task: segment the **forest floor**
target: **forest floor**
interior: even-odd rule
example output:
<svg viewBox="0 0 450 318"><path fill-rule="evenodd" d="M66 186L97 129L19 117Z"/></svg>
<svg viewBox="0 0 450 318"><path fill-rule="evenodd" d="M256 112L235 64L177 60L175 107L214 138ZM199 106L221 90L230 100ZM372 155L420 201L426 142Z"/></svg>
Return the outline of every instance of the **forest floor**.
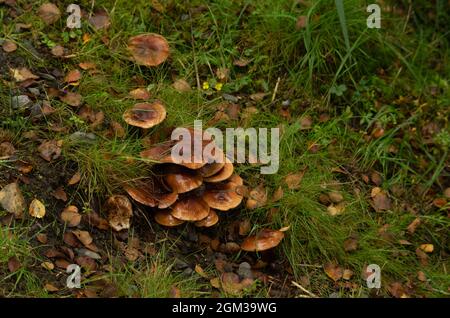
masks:
<svg viewBox="0 0 450 318"><path fill-rule="evenodd" d="M0 191L0 277L0 297L430 297L450 296L449 228L450 224L449 107L450 39L445 1L417 1L412 8L407 1L381 1L382 24L380 30L367 28L366 1L345 0L346 25L341 25L334 1L231 1L175 1L171 0L107 1L81 1L81 28L68 29L66 8L74 1L54 1L61 14L42 12L43 1L0 0ZM237 209L221 214L219 223L211 228L198 228L189 224L167 229L154 222L152 209L134 203L130 230L117 232L109 228L104 203L110 195L124 194L123 183L147 176L152 165L142 160L139 153L154 144L168 139L173 128L193 126L194 120L202 120L204 127L280 128L280 168L275 174L261 175L259 165L235 164L235 170L243 179L247 188L257 192L258 204L255 208L243 202ZM134 64L126 47L129 37L145 33L163 34L171 46L168 60L155 68ZM163 123L146 131L125 124L122 114L136 103L158 99L167 107L167 118ZM263 228L287 229L280 246L263 253L244 252L239 247L243 240ZM4 189L17 184L25 205L22 218L8 212L5 201L18 199ZM75 205L82 217L78 225L70 227L61 220L61 211ZM375 263L381 270L381 288L368 288L366 268ZM69 288L67 268L72 262L81 266L81 288ZM35 198L45 206L45 217L31 217L28 206Z"/></svg>

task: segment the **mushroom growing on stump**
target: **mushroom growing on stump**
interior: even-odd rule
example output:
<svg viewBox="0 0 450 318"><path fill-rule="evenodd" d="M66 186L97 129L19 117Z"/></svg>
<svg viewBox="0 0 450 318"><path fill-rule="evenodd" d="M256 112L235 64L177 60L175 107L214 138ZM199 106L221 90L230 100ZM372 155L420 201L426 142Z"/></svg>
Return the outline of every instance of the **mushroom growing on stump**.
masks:
<svg viewBox="0 0 450 318"><path fill-rule="evenodd" d="M206 218L209 214L210 208L206 202L200 197L192 196L188 196L180 200L175 203L172 208L171 213L175 218L185 221L199 221Z"/></svg>
<svg viewBox="0 0 450 318"><path fill-rule="evenodd" d="M268 250L275 247L279 245L281 241L284 237L284 233L278 230L264 229L255 235L247 237L241 245L241 249L245 251L252 252L258 252Z"/></svg>
<svg viewBox="0 0 450 318"><path fill-rule="evenodd" d="M148 129L161 123L166 117L166 110L163 104L158 101L151 103L139 103L135 104L132 108L128 110L123 114L123 118L126 123L130 125L139 127L144 129Z"/></svg>
<svg viewBox="0 0 450 318"><path fill-rule="evenodd" d="M144 34L131 37L128 42L128 49L130 50L135 62L138 64L151 67L156 66L164 62L168 57L170 52L169 45L167 41L163 36L156 34L150 33L152 34Z"/></svg>
<svg viewBox="0 0 450 318"><path fill-rule="evenodd" d="M108 220L111 227L116 231L120 231L125 229L129 229L130 225L130 219L132 216L132 207L131 203L126 196L120 195L114 195L109 198L106 202L105 207L104 207L108 214Z"/></svg>

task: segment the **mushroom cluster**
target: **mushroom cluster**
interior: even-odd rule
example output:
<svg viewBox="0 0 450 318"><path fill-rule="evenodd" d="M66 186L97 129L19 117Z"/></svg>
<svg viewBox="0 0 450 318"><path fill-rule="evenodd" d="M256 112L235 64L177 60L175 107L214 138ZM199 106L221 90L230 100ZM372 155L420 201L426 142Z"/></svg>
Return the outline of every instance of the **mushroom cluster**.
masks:
<svg viewBox="0 0 450 318"><path fill-rule="evenodd" d="M237 207L243 201L243 180L238 174L234 173L234 166L221 151L222 160L213 161L209 158L199 161L176 163L171 156L171 152L174 142L167 142L155 146L141 153L141 157L156 163L152 169L152 176L125 186L125 190L133 200L143 205L156 209L154 214L156 222L164 226L172 227L188 222L192 222L199 227L209 227L215 225L219 220L219 214Z"/></svg>

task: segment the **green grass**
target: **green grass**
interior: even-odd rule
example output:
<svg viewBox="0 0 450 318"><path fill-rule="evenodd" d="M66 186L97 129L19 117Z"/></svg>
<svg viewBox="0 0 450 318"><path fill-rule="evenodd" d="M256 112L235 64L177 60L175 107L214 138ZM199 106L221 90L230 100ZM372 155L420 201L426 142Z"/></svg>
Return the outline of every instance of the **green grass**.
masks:
<svg viewBox="0 0 450 318"><path fill-rule="evenodd" d="M280 147L280 170L276 175L258 176L259 167L244 165L237 168L251 187L263 183L271 194L281 185L284 189L283 199L252 211L242 208L239 218L251 218L254 228L291 226L277 254L289 263L297 281L306 276L310 282L309 290L324 297L336 291L346 297L363 297L370 293L360 275L364 265L376 263L383 269L383 294L390 282L415 282L419 294L431 297L448 295L448 219L445 208L437 209L431 203L448 185L448 150L450 132L448 122L449 88L449 33L443 25L448 13L441 9L445 1L417 1L411 15L382 11L382 30L366 29L367 1L349 0L341 7L331 1L320 0L301 3L287 0L235 1L190 1L189 5L173 1L160 1L167 9L161 13L152 9L148 1L136 1L96 1L95 8L106 8L112 18L109 31L96 31L85 22L80 32L66 43L63 37L65 18L47 27L33 14L43 1L37 1L13 23L2 23L2 38L12 39L20 46L16 54L30 69L43 72L56 68L68 72L81 62L95 62L99 73L90 75L85 71L79 86L70 89L80 93L88 106L105 114L105 125L94 130L76 114L77 110L53 99L51 103L57 112L45 120L33 121L23 113L11 110L9 99L17 92L6 85L1 85L0 140L12 140L17 146L25 141L21 133L31 130L38 131L41 138L64 139L63 162L60 166L80 171L83 177L76 189L79 199L86 204L120 191L123 182L146 175L150 165L139 160L139 152L145 148L146 137L155 142L167 139L171 127L190 126L196 118L206 122L213 118L224 93L240 96L241 115L246 107L253 106L259 111L251 117L217 123L217 127L284 127ZM121 296L166 297L174 284L185 297L206 297L211 291L201 279L180 276L172 271L170 253L161 252L159 256L134 265L120 266L108 279L118 285ZM137 87L144 87L167 106L168 117L164 123L145 132L126 125L122 118L123 112L135 103L126 94ZM157 32L167 37L171 46L171 58L158 68L140 67L129 61L126 43L130 36L147 32ZM362 175L378 171L383 179L381 187L391 194L394 204L390 211L376 214L370 205L370 191L376 185L363 183ZM335 284L323 273L322 265L330 260L356 272L351 281L359 285L351 291ZM8 282L16 281L21 293L31 296L44 296L34 274L25 269L20 273L5 275ZM319 202L319 196L337 189L343 194L346 207L342 215L332 217L327 212L327 207ZM50 56L37 56L29 47L30 43L40 50L50 50L43 42L44 38L71 49L75 56L70 59L57 59ZM9 252L0 252L0 264L16 252L25 261L32 256L27 251L27 236L23 233L12 243L1 237L0 246L13 246ZM218 80L216 73L217 68L229 69L229 77L220 93L212 89L205 91L196 85L208 81L212 87ZM426 267L420 265L414 250L423 243L433 243L435 248ZM283 180L286 175L298 172L306 166L306 171L299 190L287 190ZM421 129L432 121L442 127L433 144L426 143ZM124 139L105 136L104 131L111 121L117 121L126 129ZM96 140L91 143L75 143L67 137L77 131L96 134ZM170 86L176 78L186 79L193 89L187 93L179 93ZM354 253L344 252L344 241L351 235L358 235L359 248ZM418 215L424 222L414 235L407 235L406 228ZM313 116L314 124L311 130L301 130L298 119L307 115ZM46 129L50 122L71 128L68 133L50 132ZM32 28L19 34L13 31L16 22L32 23ZM281 115L281 102L288 99L292 102L285 110L292 116L289 120ZM258 91L268 94L262 101L251 101L247 96ZM382 138L369 138L375 126L386 130ZM247 296L269 296L265 288L255 288ZM308 23L304 28L296 29L298 16L306 16ZM391 239L380 236L379 229L388 223ZM416 277L419 270L426 272L427 284L418 283ZM238 58L251 60L247 67L238 67L233 64ZM430 23L426 17L428 11L437 13L436 23ZM396 8L408 11L408 0L396 3ZM318 123L319 115L325 113L332 117L328 122ZM394 186L404 188L401 197L391 193ZM312 142L320 146L315 154L308 150ZM333 91L342 85L346 89L340 97ZM90 11L91 1L80 1L81 5ZM14 287L2 293L15 295L18 289ZM82 33L90 34L90 41L83 43ZM67 0L58 3L61 9L72 3ZM407 239L412 245L399 245L400 239ZM336 168L349 172L345 174L333 172ZM197 8L202 5L203 9L189 12L189 8ZM36 146L26 140L27 149ZM19 7L28 1L17 0ZM279 210L270 218L272 208Z"/></svg>

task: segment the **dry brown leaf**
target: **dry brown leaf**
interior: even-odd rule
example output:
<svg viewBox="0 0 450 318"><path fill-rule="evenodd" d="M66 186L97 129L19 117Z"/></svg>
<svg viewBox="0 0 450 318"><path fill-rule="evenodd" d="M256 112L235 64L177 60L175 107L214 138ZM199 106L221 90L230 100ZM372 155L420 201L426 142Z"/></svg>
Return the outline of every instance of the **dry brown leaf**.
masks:
<svg viewBox="0 0 450 318"><path fill-rule="evenodd" d="M107 29L111 24L109 16L107 12L103 10L100 10L93 15L89 18L89 22L96 30Z"/></svg>
<svg viewBox="0 0 450 318"><path fill-rule="evenodd" d="M40 243L45 244L47 243L48 239L47 240L47 235L44 233L38 233L37 235L36 233L36 238Z"/></svg>
<svg viewBox="0 0 450 318"><path fill-rule="evenodd" d="M175 286L172 286L169 292L169 297L172 298L181 298L181 293L180 289Z"/></svg>
<svg viewBox="0 0 450 318"><path fill-rule="evenodd" d="M245 67L252 61L249 59L245 58L241 58L236 60L233 62L233 65L240 67Z"/></svg>
<svg viewBox="0 0 450 318"><path fill-rule="evenodd" d="M334 216L340 215L344 212L345 208L345 204L343 202L336 204L337 205L331 204L331 205L327 207L327 211L329 215Z"/></svg>
<svg viewBox="0 0 450 318"><path fill-rule="evenodd" d="M55 264L56 266L65 270L67 269L67 267L71 265L71 263L65 259L61 258L59 258L55 260Z"/></svg>
<svg viewBox="0 0 450 318"><path fill-rule="evenodd" d="M55 4L51 3L44 3L39 7L37 15L47 24L52 24L56 22L60 19L61 15L61 13L59 9Z"/></svg>
<svg viewBox="0 0 450 318"><path fill-rule="evenodd" d="M394 282L388 286L388 290L392 296L393 296L396 298L408 298L408 296L406 293L405 289L402 284L398 282Z"/></svg>
<svg viewBox="0 0 450 318"><path fill-rule="evenodd" d="M358 246L358 242L356 238L354 238L350 237L344 241L344 250L347 252L351 252L357 250Z"/></svg>
<svg viewBox="0 0 450 318"><path fill-rule="evenodd" d="M428 264L428 256L424 251L419 248L417 248L415 252L416 252L416 254L419 259L421 265L423 266L427 266Z"/></svg>
<svg viewBox="0 0 450 318"><path fill-rule="evenodd" d="M77 264L84 269L88 271L95 271L97 268L97 264L94 259L91 258L87 256L77 256L74 260L76 264Z"/></svg>
<svg viewBox="0 0 450 318"><path fill-rule="evenodd" d="M219 277L215 277L215 278L210 279L210 282L211 286L217 289L220 289L221 287L220 279Z"/></svg>
<svg viewBox="0 0 450 318"><path fill-rule="evenodd" d="M274 192L274 193L272 197L272 202L276 202L282 199L284 194L284 192L281 186Z"/></svg>
<svg viewBox="0 0 450 318"><path fill-rule="evenodd" d="M81 179L81 174L78 170L70 179L68 182L68 184L69 186L77 184Z"/></svg>
<svg viewBox="0 0 450 318"><path fill-rule="evenodd" d="M18 82L21 82L32 79L38 79L39 77L31 72L28 68L24 67L20 67L22 68L11 68L10 70L14 79Z"/></svg>
<svg viewBox="0 0 450 318"><path fill-rule="evenodd" d="M61 151L62 141L52 140L47 140L49 141L44 141L38 148L39 153L42 158L49 162L51 162L51 161L59 158L61 154Z"/></svg>
<svg viewBox="0 0 450 318"><path fill-rule="evenodd" d="M353 271L349 269L345 269L343 272L343 274L342 278L345 280L350 280L352 277L354 273Z"/></svg>
<svg viewBox="0 0 450 318"><path fill-rule="evenodd" d="M71 83L76 82L80 80L82 76L81 72L78 69L74 69L68 72L64 79L64 81L67 83Z"/></svg>
<svg viewBox="0 0 450 318"><path fill-rule="evenodd" d="M16 151L13 145L9 142L4 142L0 143L0 159L7 159L15 154Z"/></svg>
<svg viewBox="0 0 450 318"><path fill-rule="evenodd" d="M83 215L84 222L86 222L91 225L96 227L101 230L105 230L109 229L109 224L107 220L99 216L96 212L92 211L88 213Z"/></svg>
<svg viewBox="0 0 450 318"><path fill-rule="evenodd" d="M209 277L205 272L201 266L197 264L195 267L195 272L201 276L202 277L206 279L209 279Z"/></svg>
<svg viewBox="0 0 450 318"><path fill-rule="evenodd" d="M308 115L301 117L299 121L300 123L300 129L303 130L308 130L312 128L313 122L312 117Z"/></svg>
<svg viewBox="0 0 450 318"><path fill-rule="evenodd" d="M22 265L21 264L19 260L18 260L16 256L13 256L8 259L8 268L11 273L15 272L20 269Z"/></svg>
<svg viewBox="0 0 450 318"><path fill-rule="evenodd" d="M341 279L343 275L343 269L338 265L334 263L328 263L324 265L324 270L328 277L329 277L335 282Z"/></svg>
<svg viewBox="0 0 450 318"><path fill-rule="evenodd" d="M425 273L422 271L418 271L417 276L418 280L424 282L428 281L427 280Z"/></svg>
<svg viewBox="0 0 450 318"><path fill-rule="evenodd" d="M78 213L78 208L75 206L71 205L71 206L66 207L61 214L61 220L66 223L68 227L75 227L79 225L81 221L82 216Z"/></svg>
<svg viewBox="0 0 450 318"><path fill-rule="evenodd" d="M63 236L63 242L72 247L80 247L81 245L79 241L75 235L71 232L65 232Z"/></svg>
<svg viewBox="0 0 450 318"><path fill-rule="evenodd" d="M36 199L34 199L31 203L29 207L29 214L33 217L38 218L42 218L45 216L46 212L45 206L44 206L42 202Z"/></svg>
<svg viewBox="0 0 450 318"><path fill-rule="evenodd" d="M2 45L2 48L5 52L9 53L13 52L17 50L17 46L16 43L10 40L5 40Z"/></svg>
<svg viewBox="0 0 450 318"><path fill-rule="evenodd" d="M48 283L46 284L45 284L44 288L49 292L55 292L59 291L59 288L58 288L52 284Z"/></svg>
<svg viewBox="0 0 450 318"><path fill-rule="evenodd" d="M268 197L267 196L267 189L261 184L249 192L249 198L246 203L247 208L252 209L253 209L264 206L267 202Z"/></svg>
<svg viewBox="0 0 450 318"><path fill-rule="evenodd" d="M249 219L245 219L240 222L239 223L239 235L244 236L248 235L251 229L251 223Z"/></svg>
<svg viewBox="0 0 450 318"><path fill-rule="evenodd" d="M333 203L340 203L344 199L341 193L336 191L331 191L333 192L328 193L328 196Z"/></svg>
<svg viewBox="0 0 450 318"><path fill-rule="evenodd" d="M82 102L82 97L80 94L73 92L67 92L66 94L60 97L60 100L65 103L71 106L76 107L80 106Z"/></svg>
<svg viewBox="0 0 450 318"><path fill-rule="evenodd" d="M172 85L175 90L181 93L186 92L187 92L191 91L191 87L189 83L186 80L182 79L176 79Z"/></svg>
<svg viewBox="0 0 450 318"><path fill-rule="evenodd" d="M81 62L77 65L83 70L89 70L94 69L96 68L96 64L92 62Z"/></svg>
<svg viewBox="0 0 450 318"><path fill-rule="evenodd" d="M147 89L143 88L138 88L129 92L130 97L137 100L147 100L151 98L151 94L150 93Z"/></svg>
<svg viewBox="0 0 450 318"><path fill-rule="evenodd" d="M294 173L290 174L284 178L285 183L287 184L288 188L292 190L300 188L301 182L306 171L306 169L305 169L298 173Z"/></svg>
<svg viewBox="0 0 450 318"><path fill-rule="evenodd" d="M267 97L267 93L261 92L257 93L256 93L249 95L250 99L256 102L262 101L265 97L266 95Z"/></svg>
<svg viewBox="0 0 450 318"><path fill-rule="evenodd" d="M414 233L419 225L420 225L421 221L420 218L416 218L408 225L407 230L409 234L414 234Z"/></svg>
<svg viewBox="0 0 450 318"><path fill-rule="evenodd" d="M56 189L56 190L51 193L52 196L59 200L64 201L62 202L67 202L68 198L67 195L62 186L61 186Z"/></svg>
<svg viewBox="0 0 450 318"><path fill-rule="evenodd" d="M93 238L91 236L89 232L81 230L75 230L71 232L78 238L78 239L83 245L88 246L93 242Z"/></svg>
<svg viewBox="0 0 450 318"><path fill-rule="evenodd" d="M373 188L371 193L372 199L372 205L376 212L386 211L391 209L391 201L386 192L377 187L376 187L374 188Z"/></svg>
<svg viewBox="0 0 450 318"><path fill-rule="evenodd" d="M420 247L420 249L427 253L432 253L434 249L434 245L432 244L421 244Z"/></svg>
<svg viewBox="0 0 450 318"><path fill-rule="evenodd" d="M5 210L10 213L14 214L15 218L21 218L23 214L25 207L25 201L20 189L18 183L12 183L5 186L0 192L0 204L3 208Z"/></svg>
<svg viewBox="0 0 450 318"><path fill-rule="evenodd" d="M55 266L54 265L52 262L43 262L42 261L41 266L44 268L50 271L54 269Z"/></svg>
<svg viewBox="0 0 450 318"><path fill-rule="evenodd" d="M64 47L60 45L58 45L54 46L51 50L51 54L56 57L60 57L64 55L65 51Z"/></svg>

